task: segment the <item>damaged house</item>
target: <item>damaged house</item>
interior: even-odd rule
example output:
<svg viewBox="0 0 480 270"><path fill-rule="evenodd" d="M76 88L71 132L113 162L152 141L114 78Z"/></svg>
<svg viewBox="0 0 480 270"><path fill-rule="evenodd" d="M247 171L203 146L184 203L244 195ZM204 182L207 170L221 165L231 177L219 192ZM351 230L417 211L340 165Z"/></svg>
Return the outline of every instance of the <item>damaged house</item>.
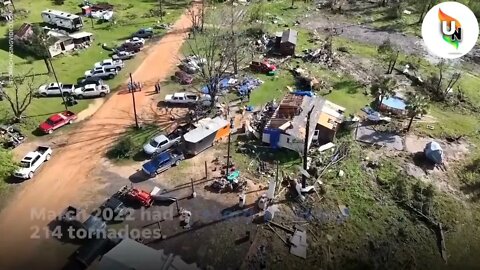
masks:
<svg viewBox="0 0 480 270"><path fill-rule="evenodd" d="M283 32L280 32L276 34L275 45L275 50L280 54L284 56L293 55L295 54L295 50L297 42L297 37L298 33L297 31L292 29L288 29Z"/></svg>
<svg viewBox="0 0 480 270"><path fill-rule="evenodd" d="M308 149L314 140L320 143L327 143L333 141L340 126L344 118L345 108L339 106L320 97L304 95L296 95L291 93L286 95L278 105L275 111L263 130L262 138L262 142L269 144L273 148L286 148L298 152L303 152L308 114L311 110L310 121L310 125L308 139Z"/></svg>

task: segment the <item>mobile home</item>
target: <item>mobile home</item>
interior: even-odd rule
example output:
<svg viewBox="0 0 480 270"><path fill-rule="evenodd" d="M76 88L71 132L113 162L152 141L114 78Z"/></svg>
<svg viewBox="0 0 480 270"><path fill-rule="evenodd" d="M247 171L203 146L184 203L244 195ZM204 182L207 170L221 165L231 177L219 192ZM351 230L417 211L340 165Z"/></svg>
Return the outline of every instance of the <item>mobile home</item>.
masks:
<svg viewBox="0 0 480 270"><path fill-rule="evenodd" d="M44 22L48 24L56 27L74 31L80 30L83 26L82 18L77 15L64 12L55 10L44 10L41 15Z"/></svg>
<svg viewBox="0 0 480 270"><path fill-rule="evenodd" d="M230 123L226 120L220 117L212 118L206 118L201 120L196 124L196 128L190 131L184 135L184 149L187 154L192 155L196 155L201 152L210 147L217 141L227 136L230 132Z"/></svg>

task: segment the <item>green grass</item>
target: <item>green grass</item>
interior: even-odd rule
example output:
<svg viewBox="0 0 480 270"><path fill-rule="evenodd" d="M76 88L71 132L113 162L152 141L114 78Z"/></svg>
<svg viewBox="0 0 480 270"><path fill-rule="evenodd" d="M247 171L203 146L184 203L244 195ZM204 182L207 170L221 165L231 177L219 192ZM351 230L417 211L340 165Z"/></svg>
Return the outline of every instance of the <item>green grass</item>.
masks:
<svg viewBox="0 0 480 270"><path fill-rule="evenodd" d="M100 44L105 43L110 45L119 44L140 28L154 26L161 18L146 16L150 9L157 9L156 1L139 1L132 4L119 0L112 0L108 3L115 5L116 24L105 23L101 24L94 23L93 28L90 19L84 19L84 27L82 31L94 33L94 41L91 47L74 54L54 57L53 62L59 81L66 83L75 83L77 79L83 76L84 72L92 67L94 63L109 57L109 52L102 49ZM35 1L17 0L15 4L17 9L24 9L29 11L27 18L16 21L14 25L19 25L25 22L36 23L41 22L41 11L50 8L76 13L80 11L79 1L67 0L63 6L54 6L50 0L39 0ZM34 129L46 116L54 112L61 111L63 106L60 98L46 98L42 99L35 99L26 113L28 119L23 126L27 131ZM35 79L35 87L54 80L53 76L46 75L46 69L43 60L26 60L24 55L20 50L13 56L14 66L14 74L21 75L32 68L37 75ZM167 13L162 22L169 23L174 22L188 5L189 0L165 1L164 9ZM115 79L107 82L113 90L127 79L127 74L136 68L147 54L141 52L134 60L130 60L124 69ZM0 59L9 59L8 40L4 37L0 42ZM7 119L10 111L7 104L3 101L0 105L0 115ZM88 106L89 101L80 101L79 105L72 107L72 111L79 112ZM0 72L8 72L8 61L0 61ZM0 26L0 35L7 33L8 25ZM157 38L162 36L167 30L155 30Z"/></svg>
<svg viewBox="0 0 480 270"><path fill-rule="evenodd" d="M262 85L253 91L252 91L249 103L249 105L260 106L274 99L278 101L282 99L284 95L288 92L287 86L295 87L294 86L295 83L293 77L289 71L281 70L274 76L258 75L257 77L265 82Z"/></svg>
<svg viewBox="0 0 480 270"><path fill-rule="evenodd" d="M125 131L115 144L113 144L106 154L106 157L117 162L124 163L131 162L137 160L142 160L145 158L142 150L143 145L148 142L149 139L155 135L160 133L161 129L155 125L147 125L138 130L134 127L131 127ZM118 155L119 151L122 152L122 155ZM126 144L127 146L123 146Z"/></svg>

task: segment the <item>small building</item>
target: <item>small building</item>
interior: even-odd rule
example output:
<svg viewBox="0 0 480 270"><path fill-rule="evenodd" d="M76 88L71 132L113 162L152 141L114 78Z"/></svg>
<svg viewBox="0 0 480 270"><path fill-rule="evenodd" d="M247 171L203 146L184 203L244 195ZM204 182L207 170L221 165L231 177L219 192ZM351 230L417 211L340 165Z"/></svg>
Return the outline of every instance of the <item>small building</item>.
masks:
<svg viewBox="0 0 480 270"><path fill-rule="evenodd" d="M285 56L290 55L294 55L297 42L297 37L298 33L297 31L292 29L287 29L289 30L285 30L282 34L278 33L276 35L275 45L276 49L280 54Z"/></svg>
<svg viewBox="0 0 480 270"><path fill-rule="evenodd" d="M195 264L188 264L179 257L173 254L167 254L162 250L156 250L145 245L128 238L125 238L117 245L104 255L103 255L98 263L91 266L89 269L94 270L130 270L134 269L149 270L157 270L161 269L166 270L199 270L200 268Z"/></svg>
<svg viewBox="0 0 480 270"><path fill-rule="evenodd" d="M18 42L19 41L26 41L30 39L34 33L33 28L33 26L29 23L23 23L15 33L14 36L14 40Z"/></svg>
<svg viewBox="0 0 480 270"><path fill-rule="evenodd" d="M184 149L186 153L192 155L196 155L201 152L210 147L217 141L227 136L230 132L230 123L226 120L220 117L216 117L214 118L205 118L199 121L195 126L196 128L184 134L183 138L185 143L184 145Z"/></svg>
<svg viewBox="0 0 480 270"><path fill-rule="evenodd" d="M344 108L322 98L312 95L298 95L294 93L289 93L281 101L270 119L267 123L263 131L262 138L262 142L269 144L273 148L286 148L301 153L303 153L308 112L312 111L310 117L310 124L307 147L310 148L312 141L318 140L324 143L333 141L343 119Z"/></svg>
<svg viewBox="0 0 480 270"><path fill-rule="evenodd" d="M84 32L68 33L65 31L57 31L51 30L47 32L47 35L55 39L54 43L49 48L50 53L52 57L56 56L60 54L69 52L75 50L73 49L78 49L86 47L93 41L93 34L88 32Z"/></svg>

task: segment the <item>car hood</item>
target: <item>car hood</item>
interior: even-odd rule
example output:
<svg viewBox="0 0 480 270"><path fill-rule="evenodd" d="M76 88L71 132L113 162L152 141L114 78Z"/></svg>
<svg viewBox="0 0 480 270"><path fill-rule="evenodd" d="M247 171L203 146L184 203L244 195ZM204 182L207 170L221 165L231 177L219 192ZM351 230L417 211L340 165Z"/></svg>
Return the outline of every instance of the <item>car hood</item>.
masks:
<svg viewBox="0 0 480 270"><path fill-rule="evenodd" d="M149 174L154 174L156 172L157 168L155 162L154 162L150 160L150 161L147 162L142 166L144 171Z"/></svg>
<svg viewBox="0 0 480 270"><path fill-rule="evenodd" d="M86 71L84 74L85 76L90 75L93 73L89 70L90 71Z"/></svg>
<svg viewBox="0 0 480 270"><path fill-rule="evenodd" d="M154 153L157 149L150 144L151 143L147 143L143 145L143 149L145 153L150 155Z"/></svg>
<svg viewBox="0 0 480 270"><path fill-rule="evenodd" d="M19 169L15 170L14 174L25 175L27 175L30 171L30 169L26 168L17 168Z"/></svg>
<svg viewBox="0 0 480 270"><path fill-rule="evenodd" d="M166 95L164 99L167 100L171 100L173 97L173 95L171 94L167 94L169 95Z"/></svg>
<svg viewBox="0 0 480 270"><path fill-rule="evenodd" d="M45 131L46 131L52 128L53 127L46 122L44 122L39 125L40 130Z"/></svg>
<svg viewBox="0 0 480 270"><path fill-rule="evenodd" d="M101 63L100 62L96 62L94 65L94 67L101 67Z"/></svg>

